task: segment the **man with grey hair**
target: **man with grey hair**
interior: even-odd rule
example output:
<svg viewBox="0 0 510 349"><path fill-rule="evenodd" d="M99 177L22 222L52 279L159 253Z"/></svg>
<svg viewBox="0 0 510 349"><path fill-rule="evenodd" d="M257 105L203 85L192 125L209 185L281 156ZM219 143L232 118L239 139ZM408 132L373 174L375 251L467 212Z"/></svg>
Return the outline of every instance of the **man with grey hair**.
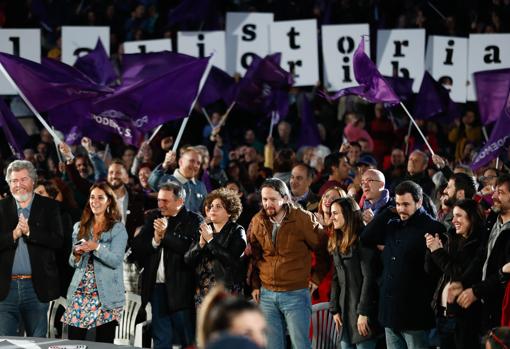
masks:
<svg viewBox="0 0 510 349"><path fill-rule="evenodd" d="M60 296L58 269L56 263L55 251L63 244L63 234L59 210L57 202L51 199L35 194L34 189L37 178L36 170L31 162L23 160L15 160L7 167L6 178L12 196L0 201L0 336L16 336L20 319L23 319L27 336L44 337L47 331L47 318L48 302Z"/></svg>
<svg viewBox="0 0 510 349"><path fill-rule="evenodd" d="M184 257L190 246L199 240L199 228L203 218L196 213L190 211L185 207L186 193L182 184L173 181L160 184L158 195L158 210L149 214L139 235L134 238L132 246L134 258L143 266L142 281L142 308L150 301L152 308L152 336L155 348L171 348L173 344L179 344L183 347L189 346L194 341L194 310L195 278L194 269L190 266L185 264Z"/></svg>

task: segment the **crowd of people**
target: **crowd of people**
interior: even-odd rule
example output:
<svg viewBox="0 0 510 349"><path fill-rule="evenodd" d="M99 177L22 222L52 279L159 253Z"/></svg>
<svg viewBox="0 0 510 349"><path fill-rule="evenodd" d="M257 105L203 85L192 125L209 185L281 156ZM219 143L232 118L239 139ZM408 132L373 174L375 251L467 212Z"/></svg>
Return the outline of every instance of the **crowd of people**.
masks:
<svg viewBox="0 0 510 349"><path fill-rule="evenodd" d="M64 296L68 306L58 320L67 326L69 339L86 339L94 329L96 341L113 342L127 292L141 295L142 305L137 321L146 320L146 304L151 306L150 338L155 348L185 347L310 348L311 305L327 301L339 336L339 348L481 348L509 348L510 343L510 148L489 164L475 172L469 167L484 138L476 103L465 104L460 120L417 120L434 153L430 153L415 128L399 110L382 104L369 104L355 96L342 97L336 104L319 97L314 89L291 87L288 94L290 112L272 128L268 119L236 106L224 122L225 104L205 106L210 114L210 124L195 107L178 151L172 150L179 121L169 122L152 138L135 147L114 136L109 143L93 141L93 135L85 135L78 144L55 143L50 133L35 121L15 96L10 107L31 136L22 160L14 159L4 137L0 137L0 336L46 336L48 302ZM138 1L34 1L0 1L0 25L12 27L43 26L43 54L58 59L60 25L110 25L112 58L118 65L122 41L175 36L177 30L206 29L221 25L227 10L273 11L276 20L309 18L311 12L322 24L370 22L372 28L425 27L428 34L463 35L470 33L508 32L510 1L454 2L436 7L432 2L364 1L312 1L308 2L230 1L216 5L219 16L212 21L171 22L178 2ZM312 145L300 137L301 112L297 100L311 99L321 143Z"/></svg>
<svg viewBox="0 0 510 349"><path fill-rule="evenodd" d="M63 160L53 171L48 166L54 144L40 141L37 150L50 150L41 157L10 161L4 174L8 189L0 203L1 240L0 335L17 335L21 321L28 336L46 336L48 301L63 296L68 304L60 320L68 327L69 339L85 339L90 329L95 329L97 341L113 342L127 292L141 294L142 305L151 304L151 338L155 348L170 348L172 344L205 346L223 332L249 337L260 347L285 348L289 339L295 348L310 348L309 333L312 303L329 302L342 348L374 348L385 343L387 348L479 348L483 334L496 327L510 325L510 175L506 168L487 167L475 175L468 166L450 165L444 158L415 149L407 157L396 147L389 156L390 168L379 170L373 154L364 152L358 142L346 142L320 160L304 151L299 162L293 150L268 138L263 157L254 146L243 145L243 160L232 160L226 170L222 169L217 132L209 143L214 147L183 145L177 153L167 149L162 162L154 167L150 142L143 143L138 151L126 146L122 159L112 159L85 136L78 148L61 143L58 148ZM162 138L158 146L168 149L173 139ZM249 181L241 181L240 168L246 166ZM323 164L321 173L309 164L313 161Z"/></svg>

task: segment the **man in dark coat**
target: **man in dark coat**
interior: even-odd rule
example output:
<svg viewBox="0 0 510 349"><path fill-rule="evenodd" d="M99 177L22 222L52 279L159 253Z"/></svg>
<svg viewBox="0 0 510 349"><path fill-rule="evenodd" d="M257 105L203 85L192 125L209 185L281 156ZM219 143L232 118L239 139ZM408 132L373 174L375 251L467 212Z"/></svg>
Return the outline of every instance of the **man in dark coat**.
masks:
<svg viewBox="0 0 510 349"><path fill-rule="evenodd" d="M419 185L411 181L404 181L395 188L396 198L396 209L392 207L386 209L375 217L365 228L362 235L362 241L369 245L378 245L382 252L383 270L381 280L379 307L379 321L385 329L387 348L409 348L428 349L427 330L434 326L434 317L430 304L433 294L434 280L425 272L424 267L426 248L424 235L428 233L432 234L441 233L445 230L442 224L431 217L422 207L423 197L423 190Z"/></svg>
<svg viewBox="0 0 510 349"><path fill-rule="evenodd" d="M56 201L38 195L33 192L37 177L36 171L31 162L23 160L16 160L9 165L6 175L12 197L0 201L0 336L15 336L18 328L20 318L23 319L27 335L35 337L45 337L47 330L47 318L48 302L60 296L58 269L56 263L55 251L62 246L63 238L62 225L58 206Z"/></svg>
<svg viewBox="0 0 510 349"><path fill-rule="evenodd" d="M184 256L192 244L199 240L199 227L202 220L201 216L186 209L184 204L186 193L182 185L176 182L168 182L161 185L158 194L158 211L149 214L139 235L134 238L132 246L134 258L143 265L142 282L142 304L151 303L152 309L152 336L155 348L171 348L173 344L180 344L183 348L188 346L194 342L194 296L195 292L194 271L192 267L185 264Z"/></svg>

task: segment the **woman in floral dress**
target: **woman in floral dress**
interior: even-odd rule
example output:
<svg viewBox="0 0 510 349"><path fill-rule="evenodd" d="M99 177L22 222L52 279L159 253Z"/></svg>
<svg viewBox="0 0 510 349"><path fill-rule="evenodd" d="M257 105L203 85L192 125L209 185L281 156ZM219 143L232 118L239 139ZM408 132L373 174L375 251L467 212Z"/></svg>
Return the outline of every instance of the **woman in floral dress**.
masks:
<svg viewBox="0 0 510 349"><path fill-rule="evenodd" d="M235 222L241 213L242 207L239 197L236 192L223 188L212 191L205 199L204 203L205 211L209 224L202 223L200 227L200 241L193 245L185 256L186 263L194 266L198 279L195 300L197 307L201 304L208 292L218 283L223 284L228 291L239 295L242 291L243 273L241 258L246 246L246 236L244 228Z"/></svg>
<svg viewBox="0 0 510 349"><path fill-rule="evenodd" d="M123 258L127 240L127 233L124 226L120 221L120 215L113 190L105 182L91 186L88 205L84 209L80 222L75 224L73 234L73 252L70 257L70 264L76 269L67 293L67 307L62 321L69 326L69 339L84 340L88 330L96 327L96 342L114 343L115 329L119 321L125 301L123 278Z"/></svg>

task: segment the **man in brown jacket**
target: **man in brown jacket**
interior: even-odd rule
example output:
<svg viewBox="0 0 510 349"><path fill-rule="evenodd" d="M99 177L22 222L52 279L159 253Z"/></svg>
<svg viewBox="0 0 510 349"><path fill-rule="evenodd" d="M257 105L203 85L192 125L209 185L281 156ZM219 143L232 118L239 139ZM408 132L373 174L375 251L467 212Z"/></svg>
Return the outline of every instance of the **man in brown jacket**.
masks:
<svg viewBox="0 0 510 349"><path fill-rule="evenodd" d="M290 193L284 182L275 178L265 180L261 187L261 192L263 209L253 217L250 227L249 241L251 245L253 270L251 276L251 281L253 289L252 296L259 303L269 325L268 348L276 349L285 348L285 329L287 329L294 348L311 348L309 337L309 329L311 317L311 301L308 287L311 275L312 281L317 284L327 271L328 267L325 256L327 240L321 226L311 213L290 204ZM311 250L317 250L317 266L313 272L311 269Z"/></svg>

